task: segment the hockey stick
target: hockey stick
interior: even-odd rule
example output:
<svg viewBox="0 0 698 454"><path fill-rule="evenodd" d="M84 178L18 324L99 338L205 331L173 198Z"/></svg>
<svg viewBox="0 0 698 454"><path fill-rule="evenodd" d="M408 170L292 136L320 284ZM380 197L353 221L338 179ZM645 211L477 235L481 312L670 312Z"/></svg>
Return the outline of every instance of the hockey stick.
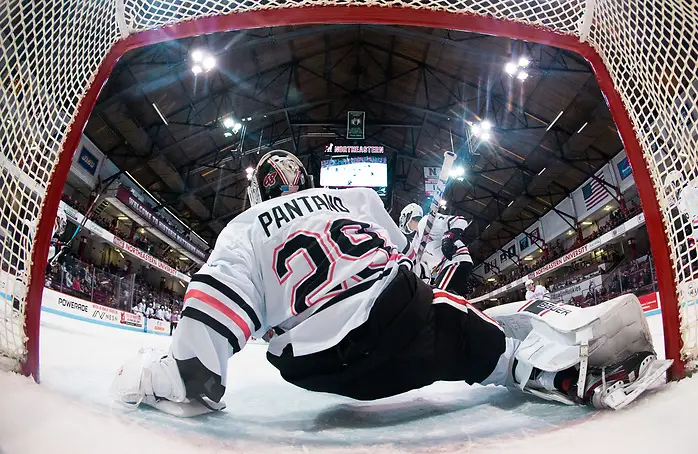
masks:
<svg viewBox="0 0 698 454"><path fill-rule="evenodd" d="M449 176L451 168L456 159L456 154L452 152L446 152L444 155L444 161L438 178L438 182L436 188L436 192L433 197L426 223L417 252L415 259L415 264L420 262L426 246L428 239L431 230L442 199Z"/></svg>

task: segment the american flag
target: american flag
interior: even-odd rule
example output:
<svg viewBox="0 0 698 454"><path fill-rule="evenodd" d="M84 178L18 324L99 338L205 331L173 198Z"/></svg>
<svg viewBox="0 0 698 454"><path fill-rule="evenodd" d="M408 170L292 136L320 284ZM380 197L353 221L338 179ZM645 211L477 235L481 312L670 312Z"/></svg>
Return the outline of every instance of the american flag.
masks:
<svg viewBox="0 0 698 454"><path fill-rule="evenodd" d="M585 203L586 210L589 211L594 207L605 200L606 196L608 195L608 191L602 183L596 179L593 179L592 181L583 186L582 190L583 196ZM601 179L604 177L596 177Z"/></svg>

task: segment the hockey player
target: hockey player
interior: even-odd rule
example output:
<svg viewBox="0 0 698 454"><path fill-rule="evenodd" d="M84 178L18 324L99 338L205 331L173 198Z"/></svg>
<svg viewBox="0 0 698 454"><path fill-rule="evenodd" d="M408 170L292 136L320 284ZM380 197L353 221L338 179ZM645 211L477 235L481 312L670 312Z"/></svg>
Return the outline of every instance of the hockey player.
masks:
<svg viewBox="0 0 698 454"><path fill-rule="evenodd" d="M527 301L530 300L548 298L550 297L550 293L544 286L540 285L536 285L533 280L527 279L525 282L525 286L527 291L525 297Z"/></svg>
<svg viewBox="0 0 698 454"><path fill-rule="evenodd" d="M424 284L411 270L411 246L389 216L374 190L359 188L340 190L316 189L298 158L284 151L273 151L262 157L253 174L248 193L253 206L232 220L220 235L208 261L191 280L170 352L143 351L120 369L112 387L119 399L133 406L144 403L174 415L190 416L222 408L229 357L242 349L251 336L259 338L271 327L276 333L269 342L267 358L286 381L308 390L333 393L364 401L396 395L441 380L503 385L558 395L575 389L579 356L565 355L564 369L541 369L535 365L546 364L534 354L544 349L519 351L521 332L512 332L508 338L499 323L471 307L464 298ZM613 375L584 377L580 401L589 403L602 382L604 393L611 385L620 388L632 382L652 354L643 342L619 344L635 346L636 354L616 367ZM535 334L542 344L545 332L533 327L526 339ZM637 339L647 334L640 329L630 332L620 330ZM549 342L555 352L558 339ZM590 316L583 321L595 324Z"/></svg>
<svg viewBox="0 0 698 454"><path fill-rule="evenodd" d="M426 282L435 287L465 296L468 292L467 281L473 267L473 262L468 249L461 239L464 231L470 223L460 216L450 216L438 214L435 219L427 239L427 243L417 272ZM422 207L412 202L402 210L399 220L399 224L402 231L411 242L416 252L422 239L427 220L423 215Z"/></svg>

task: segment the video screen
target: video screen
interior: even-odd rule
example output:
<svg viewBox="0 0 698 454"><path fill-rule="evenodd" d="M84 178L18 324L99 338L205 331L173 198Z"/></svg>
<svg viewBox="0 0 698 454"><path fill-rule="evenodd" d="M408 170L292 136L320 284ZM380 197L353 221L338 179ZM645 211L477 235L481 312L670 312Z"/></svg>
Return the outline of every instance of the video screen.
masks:
<svg viewBox="0 0 698 454"><path fill-rule="evenodd" d="M355 157L336 157L323 160L321 164L320 181L320 186L327 187L385 187L388 185L387 164L387 158L384 156L359 156Z"/></svg>

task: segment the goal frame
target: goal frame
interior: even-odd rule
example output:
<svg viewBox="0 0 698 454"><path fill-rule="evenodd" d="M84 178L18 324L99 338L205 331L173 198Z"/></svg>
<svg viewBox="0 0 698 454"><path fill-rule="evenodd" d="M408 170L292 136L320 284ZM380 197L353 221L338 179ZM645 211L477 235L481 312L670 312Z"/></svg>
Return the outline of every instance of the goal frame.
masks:
<svg viewBox="0 0 698 454"><path fill-rule="evenodd" d="M281 9L252 11L200 18L156 29L135 33L115 43L101 63L89 87L82 98L70 129L61 147L61 153L49 182L38 225L33 251L30 279L26 300L25 313L26 355L21 367L23 374L32 376L39 383L39 347L41 304L47 259L54 221L75 150L78 146L85 126L101 91L119 59L130 50L166 41L219 32L266 27L319 24L362 24L395 25L450 29L498 36L553 46L577 53L590 64L616 125L633 170L633 174L641 201L656 269L664 271L656 275L661 302L666 357L675 360L669 375L671 379L682 379L685 372L681 357L681 340L677 294L669 244L650 171L626 108L601 57L593 47L576 36L563 34L548 28L468 13L458 13L402 7L356 6L307 6Z"/></svg>

